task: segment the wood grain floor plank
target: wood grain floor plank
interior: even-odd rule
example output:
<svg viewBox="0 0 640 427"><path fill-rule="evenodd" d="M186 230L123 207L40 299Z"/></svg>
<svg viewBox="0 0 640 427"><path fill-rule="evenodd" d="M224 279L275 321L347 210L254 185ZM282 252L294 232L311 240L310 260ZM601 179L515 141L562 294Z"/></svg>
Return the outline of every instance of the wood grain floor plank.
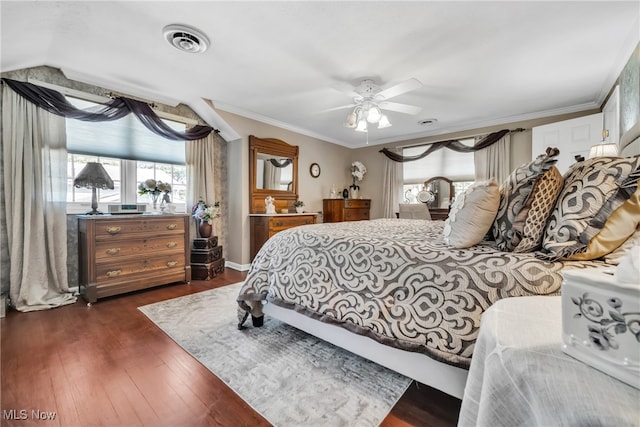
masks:
<svg viewBox="0 0 640 427"><path fill-rule="evenodd" d="M1 349L0 410L31 408L57 412L56 420L45 423L31 418L23 421L0 419L0 426L140 426L267 426L271 425L205 367L180 347L137 309L141 306L242 281L247 274L226 268L224 273L208 281L193 281L190 285L174 284L104 299L90 306L81 300L72 305L46 311L30 313L8 312L6 317L0 320ZM460 401L423 385L413 383L383 422L383 427L418 426L451 427L457 424Z"/></svg>

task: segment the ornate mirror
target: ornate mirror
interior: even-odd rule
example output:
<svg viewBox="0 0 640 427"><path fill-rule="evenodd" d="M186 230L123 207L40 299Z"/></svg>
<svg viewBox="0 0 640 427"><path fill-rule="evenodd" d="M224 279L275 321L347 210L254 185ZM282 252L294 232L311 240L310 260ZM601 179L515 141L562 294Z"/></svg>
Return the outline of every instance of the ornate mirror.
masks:
<svg viewBox="0 0 640 427"><path fill-rule="evenodd" d="M428 204L430 209L446 209L448 210L455 196L455 189L452 181L445 177L440 176L436 177L430 178L424 182L424 189L418 195L418 200Z"/></svg>
<svg viewBox="0 0 640 427"><path fill-rule="evenodd" d="M298 157L299 147L291 145L281 140L272 138L259 138L252 135L249 137L250 207L250 213L266 213L265 197L272 196L276 201L275 206L278 213L284 208L294 212L293 203L297 198Z"/></svg>

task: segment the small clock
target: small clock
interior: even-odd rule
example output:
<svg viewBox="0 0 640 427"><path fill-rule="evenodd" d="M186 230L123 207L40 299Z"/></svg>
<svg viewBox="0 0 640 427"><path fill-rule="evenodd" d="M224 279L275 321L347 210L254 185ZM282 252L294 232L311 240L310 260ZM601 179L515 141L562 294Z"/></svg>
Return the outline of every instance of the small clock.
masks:
<svg viewBox="0 0 640 427"><path fill-rule="evenodd" d="M310 174L313 178L316 178L320 176L321 171L320 166L316 163L312 163L309 170Z"/></svg>

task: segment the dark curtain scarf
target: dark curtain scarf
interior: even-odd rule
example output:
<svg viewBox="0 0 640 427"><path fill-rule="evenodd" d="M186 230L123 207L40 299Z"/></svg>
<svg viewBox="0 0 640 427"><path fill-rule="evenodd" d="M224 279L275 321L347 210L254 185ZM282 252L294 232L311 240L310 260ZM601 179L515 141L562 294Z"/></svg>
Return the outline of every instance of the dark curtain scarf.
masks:
<svg viewBox="0 0 640 427"><path fill-rule="evenodd" d="M436 142L430 145L423 153L412 156L404 156L395 153L385 148L379 151L395 162L405 162L419 160L444 147L457 152L465 153L474 152L492 145L498 141L508 133L511 131L507 129L504 129L497 132L491 133L471 147L464 145L458 140L451 140Z"/></svg>
<svg viewBox="0 0 640 427"><path fill-rule="evenodd" d="M278 160L274 159L269 159L270 162L274 167L281 168L285 167L291 164L292 163L292 159L287 159L280 162Z"/></svg>
<svg viewBox="0 0 640 427"><path fill-rule="evenodd" d="M105 104L85 109L79 109L74 106L60 93L51 89L35 85L31 83L2 78L3 82L20 95L37 106L51 113L68 118L91 122L113 121L125 117L131 112L152 132L164 138L177 141L192 140L197 140L205 138L212 132L218 133L219 131L209 126L197 125L182 132L177 131L171 128L158 117L156 113L146 103L124 97L118 97Z"/></svg>

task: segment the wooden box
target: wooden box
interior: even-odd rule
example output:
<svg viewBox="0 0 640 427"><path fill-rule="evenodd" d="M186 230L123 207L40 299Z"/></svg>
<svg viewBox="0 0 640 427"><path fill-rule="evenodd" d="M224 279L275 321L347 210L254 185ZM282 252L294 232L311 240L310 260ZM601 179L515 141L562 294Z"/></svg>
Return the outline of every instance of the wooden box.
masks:
<svg viewBox="0 0 640 427"><path fill-rule="evenodd" d="M195 238L193 241L193 247L196 249L210 249L215 248L218 244L218 237L216 236L212 236L208 238Z"/></svg>
<svg viewBox="0 0 640 427"><path fill-rule="evenodd" d="M220 259L209 263L195 263L191 264L192 278L194 280L209 280L221 273L224 272L225 266L225 258Z"/></svg>
<svg viewBox="0 0 640 427"><path fill-rule="evenodd" d="M222 253L223 251L221 246L217 246L211 249L193 249L191 252L191 263L210 263L219 259L222 258Z"/></svg>

